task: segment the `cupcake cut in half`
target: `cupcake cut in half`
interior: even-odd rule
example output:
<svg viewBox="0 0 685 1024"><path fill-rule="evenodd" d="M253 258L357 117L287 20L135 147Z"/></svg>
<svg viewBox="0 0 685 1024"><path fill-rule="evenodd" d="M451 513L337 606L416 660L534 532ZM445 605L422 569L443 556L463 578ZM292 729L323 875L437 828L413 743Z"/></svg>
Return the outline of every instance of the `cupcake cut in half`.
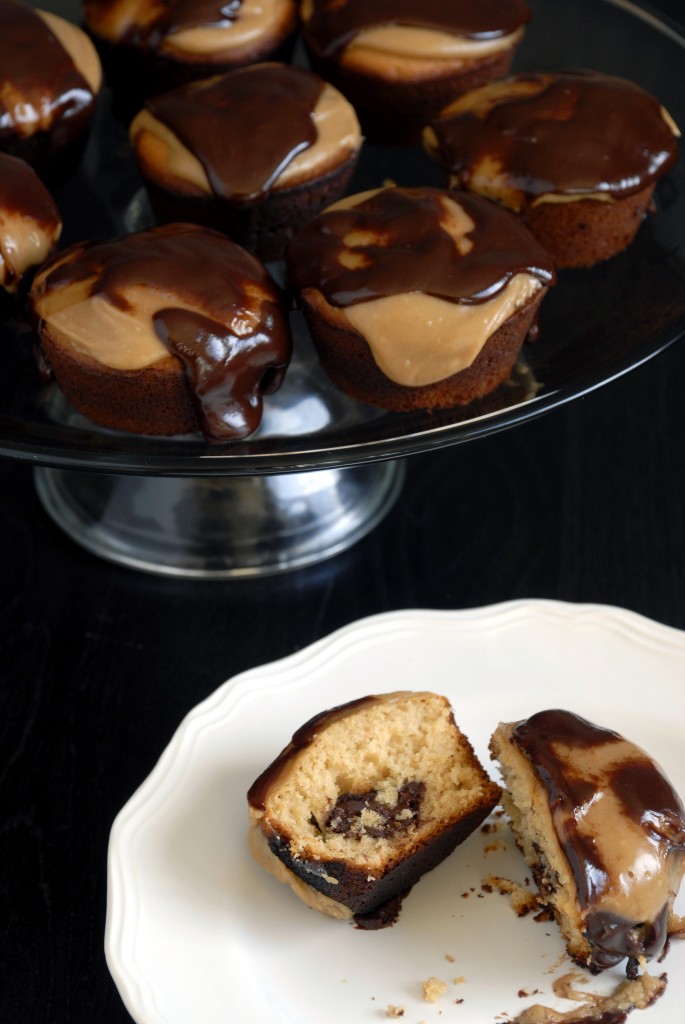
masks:
<svg viewBox="0 0 685 1024"><path fill-rule="evenodd" d="M360 927L379 928L394 922L405 894L422 875L436 866L480 825L499 800L500 789L487 776L468 741L456 724L448 699L428 692L400 691L356 700L317 715L299 729L275 761L259 776L248 792L250 849L257 862L312 908L336 918L354 920Z"/></svg>
<svg viewBox="0 0 685 1024"><path fill-rule="evenodd" d="M298 294L323 366L333 381L352 398L393 410L445 408L466 404L489 393L510 376L527 336L535 330L539 306L555 277L551 259L517 217L479 196L430 188L389 188L348 197L324 211L302 230L288 248L289 284Z"/></svg>
<svg viewBox="0 0 685 1024"><path fill-rule="evenodd" d="M678 128L657 100L639 86L624 79L589 70L521 74L481 88L455 100L424 130L424 144L445 170L452 188L470 190L493 199L521 215L531 230L552 255L558 268L586 267L617 254L630 244L651 206L655 185L676 163Z"/></svg>
<svg viewBox="0 0 685 1024"><path fill-rule="evenodd" d="M449 4L441 0L328 0L302 0L301 9L304 41L313 67L348 96L357 109L366 135L374 142L417 142L422 128L454 96L507 74L531 13L524 0L453 0Z"/></svg>
<svg viewBox="0 0 685 1024"><path fill-rule="evenodd" d="M636 975L640 961L661 957L674 926L673 906L685 868L685 813L681 800L657 764L645 751L615 732L592 723L570 711L555 709L540 712L525 720L499 725L490 742L492 757L499 762L505 788L502 799L518 843L535 877L541 904L552 909L572 960L596 973L627 960L628 975Z"/></svg>
<svg viewBox="0 0 685 1024"><path fill-rule="evenodd" d="M260 424L264 397L280 386L290 358L291 342L288 320L279 289L259 261L218 232L193 225L167 225L108 241L77 243L51 259L37 274L29 297L42 357L72 405L96 424L118 430L151 435L181 434L202 430L208 440L221 442L250 435Z"/></svg>
<svg viewBox="0 0 685 1024"><path fill-rule="evenodd" d="M341 94L310 71L278 63L264 63L188 85L150 99L131 124L130 132L135 154L160 220L188 219L221 228L242 245L267 260L279 259L293 234L320 209L343 194L355 168L362 140L354 109Z"/></svg>

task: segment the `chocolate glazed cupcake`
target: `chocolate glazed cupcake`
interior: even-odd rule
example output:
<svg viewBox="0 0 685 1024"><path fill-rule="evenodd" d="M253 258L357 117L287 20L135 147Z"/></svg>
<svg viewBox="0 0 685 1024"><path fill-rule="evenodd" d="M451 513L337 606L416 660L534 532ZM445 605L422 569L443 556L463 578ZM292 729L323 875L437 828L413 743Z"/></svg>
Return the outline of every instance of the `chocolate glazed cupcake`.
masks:
<svg viewBox="0 0 685 1024"><path fill-rule="evenodd" d="M625 249L631 243L647 212L653 209L652 199L656 182L674 166L678 153L678 129L656 99L632 82L593 71L582 70L557 73L523 73L470 93L449 105L423 134L428 151L442 164L453 188L472 190L495 200L520 214L536 237L552 255L558 268L588 267Z"/></svg>
<svg viewBox="0 0 685 1024"><path fill-rule="evenodd" d="M292 352L287 314L278 289L262 264L221 234L195 225L166 225L110 241L77 243L49 261L37 275L29 297L39 343L39 362L49 367L72 405L95 423L117 430L154 435L180 434L202 430L209 441L222 442L250 435L260 424L264 396L280 387Z"/></svg>
<svg viewBox="0 0 685 1024"><path fill-rule="evenodd" d="M91 41L81 29L53 14L35 9L15 0L0 0L0 149L25 160L43 176L54 178L72 169L80 156L90 126L102 80L100 61Z"/></svg>
<svg viewBox="0 0 685 1024"><path fill-rule="evenodd" d="M361 145L360 129L354 110L342 95L309 70L268 62L207 79L150 99L131 124L130 133L139 167L145 179L156 214L161 221L188 220L218 228L265 261L282 257L287 242L305 221L343 194L355 167Z"/></svg>
<svg viewBox="0 0 685 1024"><path fill-rule="evenodd" d="M152 0L83 0L84 22L102 53L115 92L136 96L140 102L141 97L176 87L181 84L258 62L274 56L285 57L298 23L296 0Z"/></svg>
<svg viewBox="0 0 685 1024"><path fill-rule="evenodd" d="M419 140L422 127L456 95L506 75L531 13L524 0L453 0L449 3L437 0L302 0L301 7L304 40L313 68L347 95L357 110L366 137L372 141L413 143Z"/></svg>
<svg viewBox="0 0 685 1024"><path fill-rule="evenodd" d="M451 407L466 404L493 391L510 374L528 334L535 331L538 308L554 278L552 260L515 216L481 197L429 188L389 188L341 200L307 225L288 248L289 283L299 296L324 368L335 383L352 398L397 411Z"/></svg>
<svg viewBox="0 0 685 1024"><path fill-rule="evenodd" d="M32 273L53 251L61 234L62 224L60 213L51 194L33 169L23 160L0 152L0 287L14 299L24 294Z"/></svg>

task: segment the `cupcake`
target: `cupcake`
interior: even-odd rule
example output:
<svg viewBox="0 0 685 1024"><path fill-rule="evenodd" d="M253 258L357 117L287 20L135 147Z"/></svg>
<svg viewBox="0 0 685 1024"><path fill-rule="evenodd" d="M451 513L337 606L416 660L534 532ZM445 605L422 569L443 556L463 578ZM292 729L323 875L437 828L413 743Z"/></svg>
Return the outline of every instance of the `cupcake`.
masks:
<svg viewBox="0 0 685 1024"><path fill-rule="evenodd" d="M80 154L90 126L102 80L102 72L98 55L89 38L80 28L53 14L14 0L0 0L0 150L26 160L43 175L55 176L73 166Z"/></svg>
<svg viewBox="0 0 685 1024"><path fill-rule="evenodd" d="M327 80L336 85L355 105L366 136L373 142L418 142L422 127L456 95L506 75L531 13L525 0L452 0L451 4L438 0L373 0L302 0L301 13L305 45L313 67Z"/></svg>
<svg viewBox="0 0 685 1024"><path fill-rule="evenodd" d="M360 128L353 108L339 92L307 69L267 62L197 82L150 99L131 124L130 132L135 154L159 220L188 220L216 227L265 260L279 259L292 235L319 210L343 194L353 172L361 145Z"/></svg>
<svg viewBox="0 0 685 1024"><path fill-rule="evenodd" d="M635 83L594 71L582 70L557 73L522 73L474 91L452 102L423 133L428 151L441 163L452 187L472 190L497 201L522 216L532 233L551 253L558 268L587 267L614 255L629 246L652 203L656 181L673 167L677 159L677 127L658 101Z"/></svg>
<svg viewBox="0 0 685 1024"><path fill-rule="evenodd" d="M292 37L297 26L297 0L167 0L83 0L84 23L102 52L115 89L136 93L139 97L166 90L189 81L202 78L264 60L278 53Z"/></svg>
<svg viewBox="0 0 685 1024"><path fill-rule="evenodd" d="M510 817L513 831L539 888L539 905L552 911L572 959L595 974L626 961L628 975L635 975L641 961L664 958L670 935L679 931L673 908L685 869L685 810L677 793L654 760L643 750L616 732L592 723L569 711L551 708L518 722L500 724L490 742L492 756L499 762L506 787L502 802Z"/></svg>
<svg viewBox="0 0 685 1024"><path fill-rule="evenodd" d="M51 194L36 173L24 160L0 152L0 287L12 296L16 296L24 287L32 272L45 261L54 249L61 233L62 223L59 211Z"/></svg>
<svg viewBox="0 0 685 1024"><path fill-rule="evenodd" d="M292 353L288 322L279 291L261 263L221 234L195 225L167 225L104 242L79 242L51 259L36 276L29 298L39 343L39 364L48 366L70 403L93 422L116 430L155 435L181 434L201 430L210 441L220 442L247 436L259 426L264 396L278 389Z"/></svg>
<svg viewBox="0 0 685 1024"><path fill-rule="evenodd" d="M399 691L360 698L317 715L294 733L292 740L251 786L248 793L249 847L258 864L293 890L310 908L368 929L392 924L409 889L473 833L497 804L501 792L482 767L467 737L460 731L447 698L430 692Z"/></svg>
<svg viewBox="0 0 685 1024"><path fill-rule="evenodd" d="M526 338L535 331L538 308L555 276L551 259L517 217L490 201L468 193L460 195L433 188L388 188L347 198L324 211L300 232L288 249L289 284L298 294L322 363L332 380L352 398L393 410L446 408L466 404L491 392L509 376Z"/></svg>

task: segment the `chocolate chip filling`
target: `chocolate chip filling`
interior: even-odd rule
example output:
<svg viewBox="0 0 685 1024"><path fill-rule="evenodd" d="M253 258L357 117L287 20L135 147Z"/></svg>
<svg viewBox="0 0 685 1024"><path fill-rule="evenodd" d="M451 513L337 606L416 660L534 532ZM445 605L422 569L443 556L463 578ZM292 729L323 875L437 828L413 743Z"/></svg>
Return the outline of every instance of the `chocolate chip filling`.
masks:
<svg viewBox="0 0 685 1024"><path fill-rule="evenodd" d="M325 821L324 830L352 837L368 836L381 839L388 839L415 826L419 822L421 804L425 789L425 784L419 780L406 783L398 789L396 803L390 804L378 798L378 790L371 790L363 794L345 793L340 796Z"/></svg>

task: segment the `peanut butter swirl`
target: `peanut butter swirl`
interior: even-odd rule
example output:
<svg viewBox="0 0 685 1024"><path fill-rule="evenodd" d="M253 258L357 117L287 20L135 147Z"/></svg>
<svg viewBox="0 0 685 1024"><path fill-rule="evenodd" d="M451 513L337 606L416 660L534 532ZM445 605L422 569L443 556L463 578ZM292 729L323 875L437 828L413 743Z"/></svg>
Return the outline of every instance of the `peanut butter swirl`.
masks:
<svg viewBox="0 0 685 1024"><path fill-rule="evenodd" d="M685 810L673 787L646 753L613 731L601 728L570 712L550 709L519 723L512 733L512 742L523 752L546 790L556 833L575 879L578 901L592 951L591 968L602 970L627 958L658 957L668 939L668 917L685 865Z"/></svg>
<svg viewBox="0 0 685 1024"><path fill-rule="evenodd" d="M419 292L454 302L483 304L502 291L517 273L528 273L549 286L555 277L551 259L516 217L478 196L465 193L454 197L475 225L459 246L443 224L445 214L442 199L448 192L427 188L387 188L373 194L352 207L330 207L307 225L292 242L289 255L290 279L295 288L317 287L332 306L346 307L379 297Z"/></svg>
<svg viewBox="0 0 685 1024"><path fill-rule="evenodd" d="M312 117L323 87L322 80L307 70L276 63L257 65L188 85L148 100L146 108L178 138L200 161L215 195L226 202L237 204L262 199L278 177L300 152L312 146L318 137Z"/></svg>
<svg viewBox="0 0 685 1024"><path fill-rule="evenodd" d="M93 91L56 35L35 9L13 0L0 0L0 145L6 148L14 136L28 137L38 132L54 132L56 145L78 133L90 116L95 100Z"/></svg>
<svg viewBox="0 0 685 1024"><path fill-rule="evenodd" d="M374 0L315 0L311 16L305 23L305 32L309 45L322 56L329 57L342 51L351 40L366 30L389 24L431 29L473 40L483 41L512 34L530 19L532 13L524 0L480 0L476 3L466 0L453 0L449 3L438 0Z"/></svg>
<svg viewBox="0 0 685 1024"><path fill-rule="evenodd" d="M657 100L639 86L624 79L586 70L557 73L520 74L476 91L451 105L432 125L439 155L454 183L480 191L499 190L506 204L518 208L517 194L522 195L524 203L549 194L582 197L587 194L618 199L639 192L669 170L677 160L677 139ZM506 201L509 192L515 199Z"/></svg>
<svg viewBox="0 0 685 1024"><path fill-rule="evenodd" d="M287 316L281 304L279 290L259 261L217 232L191 225L168 225L102 243L82 243L71 250L71 258L57 257L53 266L43 273L34 292L34 308L49 322L49 313L41 311L55 293L63 292L68 297L68 289L78 285L80 303L95 295L111 306L136 316L136 289L142 289L153 298L151 317L155 334L182 363L203 431L209 440L221 441L250 434L260 424L263 396L279 387L290 359L291 345ZM93 333L97 336L98 324L93 323Z"/></svg>

